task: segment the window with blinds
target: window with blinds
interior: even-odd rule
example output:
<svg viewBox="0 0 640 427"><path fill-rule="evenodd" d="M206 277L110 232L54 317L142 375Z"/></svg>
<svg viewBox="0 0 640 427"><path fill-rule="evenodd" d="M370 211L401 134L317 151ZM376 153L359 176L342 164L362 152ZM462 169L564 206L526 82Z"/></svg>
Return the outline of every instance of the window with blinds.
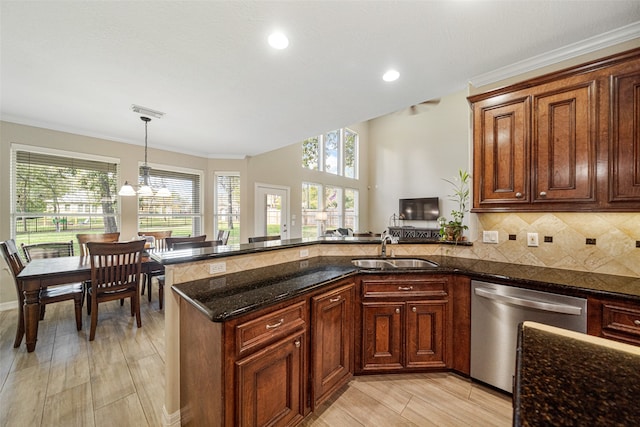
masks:
<svg viewBox="0 0 640 427"><path fill-rule="evenodd" d="M238 173L216 173L216 186L214 214L214 228L216 232L223 231L229 231L229 237L227 244L240 244L240 177Z"/></svg>
<svg viewBox="0 0 640 427"><path fill-rule="evenodd" d="M49 242L76 241L75 234L84 233L116 232L119 228L119 215L117 189L119 164L114 159L50 150L34 151L15 145L12 149L11 179L11 216L13 231L18 246L22 243L27 244Z"/></svg>
<svg viewBox="0 0 640 427"><path fill-rule="evenodd" d="M138 231L151 231L172 230L172 236L194 236L202 234L203 230L202 223L201 183L202 179L201 173L193 171L178 171L162 168L152 167L149 172L149 183L153 190L166 188L172 193L170 197L151 196L138 198ZM142 177L142 167L139 172Z"/></svg>

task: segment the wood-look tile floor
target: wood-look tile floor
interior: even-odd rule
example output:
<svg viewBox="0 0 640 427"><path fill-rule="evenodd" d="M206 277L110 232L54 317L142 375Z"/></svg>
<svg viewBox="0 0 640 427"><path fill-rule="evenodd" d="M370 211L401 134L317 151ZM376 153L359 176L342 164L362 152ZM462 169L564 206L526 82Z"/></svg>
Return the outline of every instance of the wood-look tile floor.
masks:
<svg viewBox="0 0 640 427"><path fill-rule="evenodd" d="M100 313L95 341L87 341L90 317L84 315L83 331L75 331L73 302L48 305L45 319L39 323L39 337L35 353L27 353L24 343L17 349L13 348L18 310L0 311L0 426L161 426L164 395L164 312L158 310L157 297L149 304L145 298L141 302L142 326L139 330L129 312L128 299L122 307L117 301L100 305ZM511 426L511 398L456 375L447 373L357 376L303 422L302 426Z"/></svg>

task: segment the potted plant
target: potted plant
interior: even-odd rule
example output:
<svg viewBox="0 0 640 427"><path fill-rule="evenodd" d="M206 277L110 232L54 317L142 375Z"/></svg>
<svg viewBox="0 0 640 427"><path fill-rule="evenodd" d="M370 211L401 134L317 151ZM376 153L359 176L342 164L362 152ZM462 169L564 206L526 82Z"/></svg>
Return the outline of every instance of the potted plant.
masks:
<svg viewBox="0 0 640 427"><path fill-rule="evenodd" d="M457 203L457 208L451 211L452 220L448 220L444 217L437 218L440 228L440 236L442 240L453 241L457 242L465 239L464 235L464 230L468 229L467 225L463 224L463 220L465 213L469 211L468 207L469 196L470 192L469 185L470 176L466 170L459 169L458 176L454 181L442 179L453 186L453 193L449 195L449 199Z"/></svg>

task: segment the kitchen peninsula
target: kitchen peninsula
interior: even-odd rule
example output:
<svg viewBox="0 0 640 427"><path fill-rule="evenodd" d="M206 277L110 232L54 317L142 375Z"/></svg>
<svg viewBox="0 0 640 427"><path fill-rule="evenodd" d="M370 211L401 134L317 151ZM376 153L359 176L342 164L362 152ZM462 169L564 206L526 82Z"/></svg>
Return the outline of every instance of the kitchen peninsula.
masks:
<svg viewBox="0 0 640 427"><path fill-rule="evenodd" d="M640 279L486 261L463 257L468 247L427 242L393 244L395 256L428 259L438 263L438 267L425 269L371 270L355 268L351 259L376 257L379 252L379 239L332 238L324 240L297 239L246 245L179 251L155 257L166 266L167 283L175 292L167 292L166 311L166 378L165 415L169 421L178 419L185 425L206 421L212 425L243 425L274 418L277 425L298 422L354 374L373 372L401 372L427 370L454 370L468 376L469 356L469 285L471 278L589 298L589 333L621 339L640 345L640 327L634 325L631 315L640 314ZM415 327L420 327L420 320L428 319L437 331L429 342L430 351L417 351L409 345L399 350L400 362L389 362L369 353L368 318L362 307L375 308L375 319L390 319L399 312L418 315ZM390 285L407 289L406 299L400 298L388 289L378 292L375 287ZM616 317L613 325L601 323L608 315ZM379 311L384 306L392 311L387 315ZM412 359L413 354L429 355L422 358ZM287 390L282 397L273 390Z"/></svg>

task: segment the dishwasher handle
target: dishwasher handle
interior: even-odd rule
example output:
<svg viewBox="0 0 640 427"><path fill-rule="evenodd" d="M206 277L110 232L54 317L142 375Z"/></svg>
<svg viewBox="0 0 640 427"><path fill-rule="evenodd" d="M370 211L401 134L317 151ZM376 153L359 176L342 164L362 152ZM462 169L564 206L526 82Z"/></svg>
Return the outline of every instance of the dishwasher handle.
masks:
<svg viewBox="0 0 640 427"><path fill-rule="evenodd" d="M496 293L493 289L481 288L475 288L475 294L481 297L511 304L547 311L572 315L582 315L582 308L570 305L557 303L533 300Z"/></svg>

